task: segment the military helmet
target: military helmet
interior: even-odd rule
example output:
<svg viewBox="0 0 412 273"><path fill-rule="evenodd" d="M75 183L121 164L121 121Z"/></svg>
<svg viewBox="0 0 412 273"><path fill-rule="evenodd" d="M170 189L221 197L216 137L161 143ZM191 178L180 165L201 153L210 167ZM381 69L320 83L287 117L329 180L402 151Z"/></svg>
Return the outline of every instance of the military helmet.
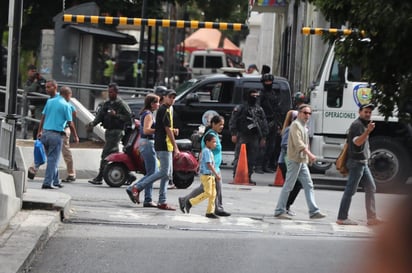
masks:
<svg viewBox="0 0 412 273"><path fill-rule="evenodd" d="M261 82L270 81L274 82L272 81L274 81L274 76L272 74L268 73L264 74L263 74L261 78Z"/></svg>

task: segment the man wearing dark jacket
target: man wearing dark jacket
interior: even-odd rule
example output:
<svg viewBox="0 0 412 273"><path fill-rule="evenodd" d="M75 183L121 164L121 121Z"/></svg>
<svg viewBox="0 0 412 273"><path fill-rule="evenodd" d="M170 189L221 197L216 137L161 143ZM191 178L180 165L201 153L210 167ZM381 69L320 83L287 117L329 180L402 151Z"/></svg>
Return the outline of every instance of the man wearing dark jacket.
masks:
<svg viewBox="0 0 412 273"><path fill-rule="evenodd" d="M28 77L26 82L24 86L24 96L28 96L34 93L39 93L46 94L46 79L41 76L37 71L37 67L33 65L29 65L27 72ZM47 99L39 97L37 98L33 98L29 99L27 103L27 107L30 105L34 108L33 112L32 117L40 120L42 113L43 107L45 106ZM38 123L35 123L33 127L33 139L36 139L39 125ZM28 108L25 109L25 114L27 114Z"/></svg>
<svg viewBox="0 0 412 273"><path fill-rule="evenodd" d="M265 114L261 106L257 103L259 96L259 91L255 89L252 89L244 92L244 104L236 106L233 111L229 124L229 128L232 138L232 142L236 144L235 148L234 171L234 176L236 171L241 145L246 143L249 177L250 184L256 184L251 178L256 162L256 157L259 151L259 147L265 146L266 137L268 133L268 128Z"/></svg>
<svg viewBox="0 0 412 273"><path fill-rule="evenodd" d="M263 85L263 89L261 93L260 103L266 115L268 126L268 132L266 144L260 151L259 159L257 163L256 172L259 173L274 173L277 166L277 160L279 156L280 150L281 134L280 134L285 114L286 113L282 113L282 101L279 89L273 89L272 84L275 77L271 74L267 73L267 74L262 75L261 81Z"/></svg>
<svg viewBox="0 0 412 273"><path fill-rule="evenodd" d="M99 172L96 177L88 181L89 183L97 185L102 184L104 167L107 163L105 159L108 155L119 151L119 144L124 134L124 129L126 124L131 121L132 115L130 108L118 95L118 85L115 83L111 83L108 88L109 100L105 101L99 110L94 120L87 125L88 129L91 129L98 124L102 122L102 126L106 129L105 134L105 144L102 151Z"/></svg>

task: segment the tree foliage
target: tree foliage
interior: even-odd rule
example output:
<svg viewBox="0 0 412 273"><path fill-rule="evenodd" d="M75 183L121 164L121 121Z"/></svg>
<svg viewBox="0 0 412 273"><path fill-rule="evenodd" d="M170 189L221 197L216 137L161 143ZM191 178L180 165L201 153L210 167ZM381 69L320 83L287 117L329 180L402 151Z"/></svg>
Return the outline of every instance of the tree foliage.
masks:
<svg viewBox="0 0 412 273"><path fill-rule="evenodd" d="M411 122L412 104L412 55L411 51L412 45L412 5L411 1L387 0L312 0L318 9L325 15L326 19L332 22L340 22L348 27L365 31L366 37L371 40L367 43L362 35L354 35L346 38L337 48L337 54L346 65L357 64L361 65L370 82L376 83L376 91L373 98L380 103L379 110L386 116L392 116L397 108L400 112L400 117ZM327 37L331 40L336 39L329 36Z"/></svg>

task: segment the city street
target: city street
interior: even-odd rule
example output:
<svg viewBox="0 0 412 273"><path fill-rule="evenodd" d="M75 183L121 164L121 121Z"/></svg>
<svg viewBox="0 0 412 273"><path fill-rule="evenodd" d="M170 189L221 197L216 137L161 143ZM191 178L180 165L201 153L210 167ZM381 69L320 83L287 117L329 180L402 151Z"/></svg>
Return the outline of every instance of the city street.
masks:
<svg viewBox="0 0 412 273"><path fill-rule="evenodd" d="M360 222L360 226L339 226L334 223L342 191L331 190L315 190L318 206L329 216L320 220L309 220L303 192L299 195L293 207L297 214L292 221L273 218L273 212L280 191L280 187L268 187L273 181L273 175L255 175L254 179L258 182L258 186L249 186L228 184L232 170L223 169L225 209L233 215L214 220L203 217L206 207L206 202L192 208L191 214L183 214L178 210L174 212L142 207L131 203L125 192L125 188L110 188L106 185L96 186L90 184L85 180L78 180L59 190L72 196L71 216L61 224L59 229L49 241L42 253L37 256L30 272L229 272L338 272L348 272L347 261L354 267L362 259L362 255L380 227L370 228L365 225L364 192L359 192L355 195L350 213L352 218ZM401 195L377 194L377 208L384 219ZM168 199L170 204L177 206L177 198L186 194L199 183L196 177L194 184L188 189L174 189L168 191ZM41 188L41 177L29 183L29 188ZM158 181L153 196L156 201L158 194Z"/></svg>
<svg viewBox="0 0 412 273"><path fill-rule="evenodd" d="M412 28L412 5L407 1L314 1L146 1L10 1L0 1L0 177L0 273L102 273L187 273L358 273L362 272L397 273L412 272L410 252L412 173L412 67L409 63ZM144 192L140 193L139 205L122 184L130 182L129 171L144 172L157 163L147 159L154 138L157 152L174 150L173 167L177 187L168 189L166 205L163 191L161 204L143 203ZM254 174L248 184L247 160L258 163L254 170L267 171L277 157L280 130L283 144L288 133L288 160L300 162L309 158L314 193L308 189L307 175L299 177L307 191L301 190L293 204L285 211L276 205L287 200L277 174ZM219 216L206 212L208 200L192 207L189 214L179 207L179 201L200 185L200 179L195 174L202 153L200 169L221 158L201 149L202 140L210 150L221 152L223 211ZM221 138L220 145L206 139L209 127ZM159 183L153 185L153 202L159 203ZM59 185L52 169L58 169L66 183ZM232 171L235 149L238 171L235 179ZM289 174L299 172L297 164L288 164ZM208 196L211 181L202 181ZM348 180L348 187L343 201L343 191ZM353 194L355 184L359 184L358 192ZM159 157L162 167L168 165ZM103 176L107 181L99 185Z"/></svg>

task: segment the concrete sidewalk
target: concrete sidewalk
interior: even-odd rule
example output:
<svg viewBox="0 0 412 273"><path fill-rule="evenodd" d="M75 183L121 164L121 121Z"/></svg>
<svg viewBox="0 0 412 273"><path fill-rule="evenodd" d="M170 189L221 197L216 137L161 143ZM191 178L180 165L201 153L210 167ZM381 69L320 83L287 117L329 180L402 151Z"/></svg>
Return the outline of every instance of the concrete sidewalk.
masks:
<svg viewBox="0 0 412 273"><path fill-rule="evenodd" d="M0 236L0 273L7 273L26 272L27 268L35 257L37 252L42 249L57 229L63 218L67 217L70 209L71 197L64 193L47 191L46 195L44 190L30 189L23 195L23 210L19 211L11 220L8 226Z"/></svg>

